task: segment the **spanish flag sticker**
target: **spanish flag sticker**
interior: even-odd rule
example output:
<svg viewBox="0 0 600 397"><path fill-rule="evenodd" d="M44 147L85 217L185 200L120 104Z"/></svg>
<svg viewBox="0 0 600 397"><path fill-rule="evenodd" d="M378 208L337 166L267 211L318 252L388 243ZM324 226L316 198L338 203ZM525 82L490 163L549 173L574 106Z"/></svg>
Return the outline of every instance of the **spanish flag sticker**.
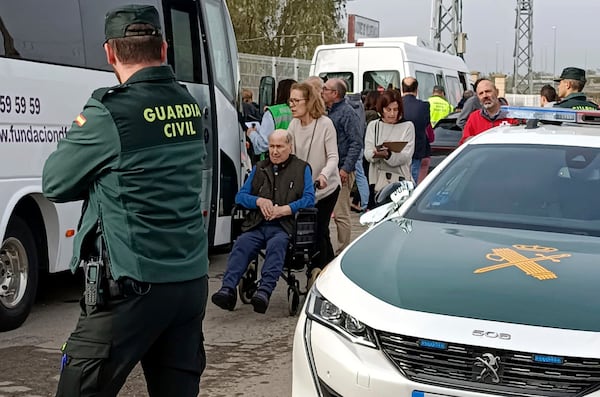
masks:
<svg viewBox="0 0 600 397"><path fill-rule="evenodd" d="M75 121L78 126L81 127L85 124L87 120L83 115L84 114L80 114L76 117Z"/></svg>

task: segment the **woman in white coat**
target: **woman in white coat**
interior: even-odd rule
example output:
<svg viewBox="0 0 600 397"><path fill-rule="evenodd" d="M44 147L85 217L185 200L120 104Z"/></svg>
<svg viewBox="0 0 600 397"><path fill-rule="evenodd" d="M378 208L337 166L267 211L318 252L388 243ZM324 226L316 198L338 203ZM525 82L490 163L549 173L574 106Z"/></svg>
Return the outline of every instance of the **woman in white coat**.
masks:
<svg viewBox="0 0 600 397"><path fill-rule="evenodd" d="M415 142L415 132L413 123L403 119L403 112L402 99L400 93L394 90L388 90L381 94L377 102L377 111L382 115L380 119L371 121L368 125L365 136L365 147L364 152L365 158L372 164L369 168L369 182L372 186L375 194L388 184L402 179L412 181L410 166L411 165ZM397 151L398 142L406 143L401 150Z"/></svg>

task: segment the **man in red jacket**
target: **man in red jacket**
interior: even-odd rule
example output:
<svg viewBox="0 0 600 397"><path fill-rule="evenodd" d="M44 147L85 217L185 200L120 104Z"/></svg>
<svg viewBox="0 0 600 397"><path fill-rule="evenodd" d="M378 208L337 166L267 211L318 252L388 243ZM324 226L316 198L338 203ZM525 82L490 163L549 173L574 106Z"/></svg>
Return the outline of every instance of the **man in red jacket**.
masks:
<svg viewBox="0 0 600 397"><path fill-rule="evenodd" d="M482 107L480 111L476 111L471 113L463 130L463 134L461 139L459 145L472 137L477 135L491 128L499 125L512 124L517 124L517 120L506 117L506 113L501 110L501 105L498 99L498 91L493 82L489 80L485 79L480 81L477 87L477 95Z"/></svg>

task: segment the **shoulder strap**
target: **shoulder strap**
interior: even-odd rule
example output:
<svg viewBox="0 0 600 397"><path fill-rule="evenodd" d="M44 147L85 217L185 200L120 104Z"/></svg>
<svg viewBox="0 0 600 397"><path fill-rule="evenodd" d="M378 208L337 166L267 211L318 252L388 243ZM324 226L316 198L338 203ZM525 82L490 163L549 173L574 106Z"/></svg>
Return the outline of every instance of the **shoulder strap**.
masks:
<svg viewBox="0 0 600 397"><path fill-rule="evenodd" d="M108 94L112 94L121 91L125 90L128 86L126 85L116 85L118 86L100 88L95 90L92 94L92 97L97 100L101 102L103 101L104 97Z"/></svg>

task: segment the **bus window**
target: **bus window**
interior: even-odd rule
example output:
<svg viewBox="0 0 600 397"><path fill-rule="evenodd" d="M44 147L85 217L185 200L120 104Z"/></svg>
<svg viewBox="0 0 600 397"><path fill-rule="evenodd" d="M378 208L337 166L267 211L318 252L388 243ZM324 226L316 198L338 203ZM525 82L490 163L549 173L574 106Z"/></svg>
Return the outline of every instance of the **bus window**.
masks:
<svg viewBox="0 0 600 397"><path fill-rule="evenodd" d="M436 84L436 82L434 74L426 72L416 71L416 78L418 82L418 97L422 100L427 100L431 95L433 88Z"/></svg>
<svg viewBox="0 0 600 397"><path fill-rule="evenodd" d="M0 55L16 57L18 53L20 58L44 62L78 66L84 66L83 36L79 12L78 0L58 0L53 2L50 8L41 4L38 0L22 0L18 1L0 1L0 16L3 22L4 48L7 41L6 33L10 33L14 50L13 54L6 54L6 48L2 49ZM60 18L60 23L55 23L56 18Z"/></svg>
<svg viewBox="0 0 600 397"><path fill-rule="evenodd" d="M199 72L199 68L194 67L194 49L199 48L199 43L194 45L192 37L197 37L198 33L192 28L191 20L191 15L184 11L173 9L171 11L171 25L173 30L172 57L172 65L178 80L199 82L200 78L195 76L195 71Z"/></svg>
<svg viewBox="0 0 600 397"><path fill-rule="evenodd" d="M454 106L456 106L462 97L462 92L459 80L456 76L446 76L446 99Z"/></svg>
<svg viewBox="0 0 600 397"><path fill-rule="evenodd" d="M398 71L393 71L368 71L363 74L363 90L376 90L399 89L400 87L400 76Z"/></svg>
<svg viewBox="0 0 600 397"><path fill-rule="evenodd" d="M104 17L109 10L122 6L126 2L123 0L105 0L101 1L81 1L81 21L77 21L84 27L83 32L85 56L85 67L104 70L112 72L112 68L107 62L106 55L103 46L105 37L104 28ZM156 1L150 0L136 0L135 4L151 5L156 7L161 15L161 19L163 18L161 8Z"/></svg>
<svg viewBox="0 0 600 397"><path fill-rule="evenodd" d="M340 79L345 81L348 87L348 92L354 92L354 81L352 72L325 72L318 75L323 81L327 81L329 79Z"/></svg>
<svg viewBox="0 0 600 397"><path fill-rule="evenodd" d="M14 46L14 41L11 35L3 21L0 14L0 39L4 45L0 47L0 56L14 57L16 58L20 56L19 52L18 52Z"/></svg>
<svg viewBox="0 0 600 397"><path fill-rule="evenodd" d="M221 2L212 0L206 0L206 13L207 29L211 44L209 48L213 67L215 84L221 87L229 99L233 100L237 97L236 86L232 72L233 70L231 55L229 48L228 38L225 17L225 11Z"/></svg>

